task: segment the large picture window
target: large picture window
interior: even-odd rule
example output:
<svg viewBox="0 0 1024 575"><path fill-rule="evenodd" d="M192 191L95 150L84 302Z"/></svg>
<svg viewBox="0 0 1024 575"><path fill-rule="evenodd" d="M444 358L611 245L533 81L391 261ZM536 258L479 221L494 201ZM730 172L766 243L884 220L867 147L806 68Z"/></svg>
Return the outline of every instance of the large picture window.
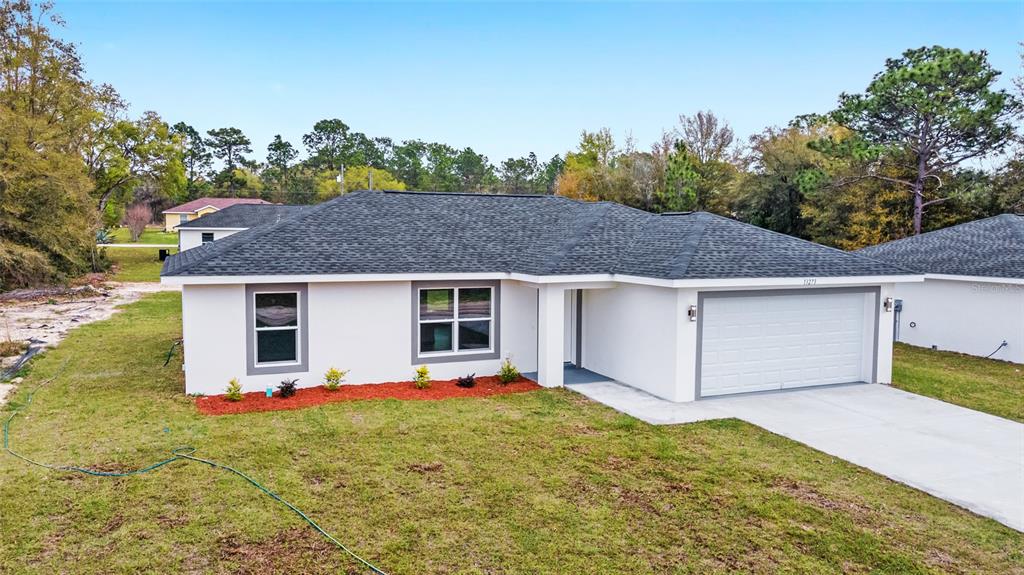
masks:
<svg viewBox="0 0 1024 575"><path fill-rule="evenodd" d="M247 319L248 375L305 372L308 356L306 299L308 290L304 284L266 284L247 286Z"/></svg>
<svg viewBox="0 0 1024 575"><path fill-rule="evenodd" d="M497 285L434 285L418 285L414 291L416 315L415 338L415 352L418 360L444 357L474 359L497 352Z"/></svg>

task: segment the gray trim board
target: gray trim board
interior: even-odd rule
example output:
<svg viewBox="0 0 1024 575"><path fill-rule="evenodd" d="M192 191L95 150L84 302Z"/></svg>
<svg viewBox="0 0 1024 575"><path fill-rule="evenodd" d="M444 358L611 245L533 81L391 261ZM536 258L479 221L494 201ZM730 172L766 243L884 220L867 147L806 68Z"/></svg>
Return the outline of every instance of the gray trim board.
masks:
<svg viewBox="0 0 1024 575"><path fill-rule="evenodd" d="M250 376L289 373L307 373L309 364L308 286L304 283L292 283L290 284L247 284L245 291L246 321L246 374ZM298 292L299 319L299 352L300 360L298 364L257 366L255 360L255 335L254 296L257 292L261 293L272 292Z"/></svg>
<svg viewBox="0 0 1024 575"><path fill-rule="evenodd" d="M702 350L703 342L704 312L704 299L776 296L787 296L791 295L853 293L874 294L875 311L872 315L873 319L873 341L871 378L873 382L878 380L878 361L879 325L880 319L878 314L881 304L881 286L867 286L863 287L813 288L800 288L768 290L698 291L695 372L695 400L711 398L702 398L701 391Z"/></svg>
<svg viewBox="0 0 1024 575"><path fill-rule="evenodd" d="M434 281L424 281L410 282L411 316L411 362L415 365L447 363L497 359L501 354L500 341L501 321L501 282L484 280L480 281L468 280L449 281L438 280ZM420 289L427 288L447 288L480 287L492 287L492 350L481 353L454 352L449 355L421 356L419 352L419 307L418 294ZM457 324L458 318L454 318L454 329L458 329Z"/></svg>

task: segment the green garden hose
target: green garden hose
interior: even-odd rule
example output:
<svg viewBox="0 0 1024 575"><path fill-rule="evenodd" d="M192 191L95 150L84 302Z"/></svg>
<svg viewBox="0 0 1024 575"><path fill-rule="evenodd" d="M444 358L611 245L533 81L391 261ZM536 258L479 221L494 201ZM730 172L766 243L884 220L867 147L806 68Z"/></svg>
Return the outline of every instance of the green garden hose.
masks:
<svg viewBox="0 0 1024 575"><path fill-rule="evenodd" d="M14 409L11 415L3 423L3 448L9 454L29 464L52 470L68 472L76 472L99 477L125 477L146 473L177 461L194 461L216 468L228 471L242 478L265 494L286 507L306 522L321 535L355 560L378 575L387 575L386 573L352 551L298 508L264 486L248 475L230 466L194 456L196 449L192 447L181 447L171 451L172 456L144 467L128 471L116 472L100 471L78 466L49 464L33 460L11 449L9 443L9 430L11 422L20 412L29 407L35 394L44 386L55 380L65 370L63 365L56 375L42 382L28 394L24 404Z"/></svg>

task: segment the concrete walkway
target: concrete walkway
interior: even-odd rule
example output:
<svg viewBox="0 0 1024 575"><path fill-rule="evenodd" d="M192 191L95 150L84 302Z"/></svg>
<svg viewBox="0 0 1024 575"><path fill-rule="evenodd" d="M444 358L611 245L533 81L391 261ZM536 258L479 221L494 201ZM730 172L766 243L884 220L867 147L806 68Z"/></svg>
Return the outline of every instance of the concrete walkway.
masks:
<svg viewBox="0 0 1024 575"><path fill-rule="evenodd" d="M738 418L866 468L1024 532L1024 425L1018 423L881 385L847 385L722 397L687 403L673 403L606 379L601 382L571 384L566 386L594 400L652 424L675 424L722 418Z"/></svg>
<svg viewBox="0 0 1024 575"><path fill-rule="evenodd" d="M153 244L131 243L110 243L108 244L97 244L97 247L127 248L156 248L177 249L177 244Z"/></svg>

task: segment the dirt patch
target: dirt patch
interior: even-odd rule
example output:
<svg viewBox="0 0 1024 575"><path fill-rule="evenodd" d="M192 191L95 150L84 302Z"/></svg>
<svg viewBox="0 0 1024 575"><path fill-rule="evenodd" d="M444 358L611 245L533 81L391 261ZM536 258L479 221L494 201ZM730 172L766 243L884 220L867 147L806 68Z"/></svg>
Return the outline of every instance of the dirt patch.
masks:
<svg viewBox="0 0 1024 575"><path fill-rule="evenodd" d="M462 397L479 397L528 392L542 388L534 381L524 378L508 384L501 384L496 376L476 377L477 386L470 388L463 388L456 385L457 380L433 381L429 389L417 389L411 381L350 385L343 385L336 391L330 391L321 386L299 389L293 397L283 398L275 391L273 397L266 397L265 392L252 392L243 394L243 401L231 402L223 395L197 397L195 402L199 412L208 415L220 415L296 409L336 402L377 399L422 400L439 400Z"/></svg>
<svg viewBox="0 0 1024 575"><path fill-rule="evenodd" d="M872 511L867 507L851 501L836 500L828 497L807 484L785 479L780 479L774 483L773 487L795 498L826 510L851 512L859 514L868 513Z"/></svg>
<svg viewBox="0 0 1024 575"><path fill-rule="evenodd" d="M411 471L424 474L438 472L444 470L444 464L440 462L432 462L428 463L419 463L411 465L407 468Z"/></svg>
<svg viewBox="0 0 1024 575"><path fill-rule="evenodd" d="M246 574L283 573L336 573L337 550L310 528L304 526L287 529L262 542L243 541L236 535L220 536L217 541L217 552L224 568L228 567L227 563L234 564L223 572Z"/></svg>

